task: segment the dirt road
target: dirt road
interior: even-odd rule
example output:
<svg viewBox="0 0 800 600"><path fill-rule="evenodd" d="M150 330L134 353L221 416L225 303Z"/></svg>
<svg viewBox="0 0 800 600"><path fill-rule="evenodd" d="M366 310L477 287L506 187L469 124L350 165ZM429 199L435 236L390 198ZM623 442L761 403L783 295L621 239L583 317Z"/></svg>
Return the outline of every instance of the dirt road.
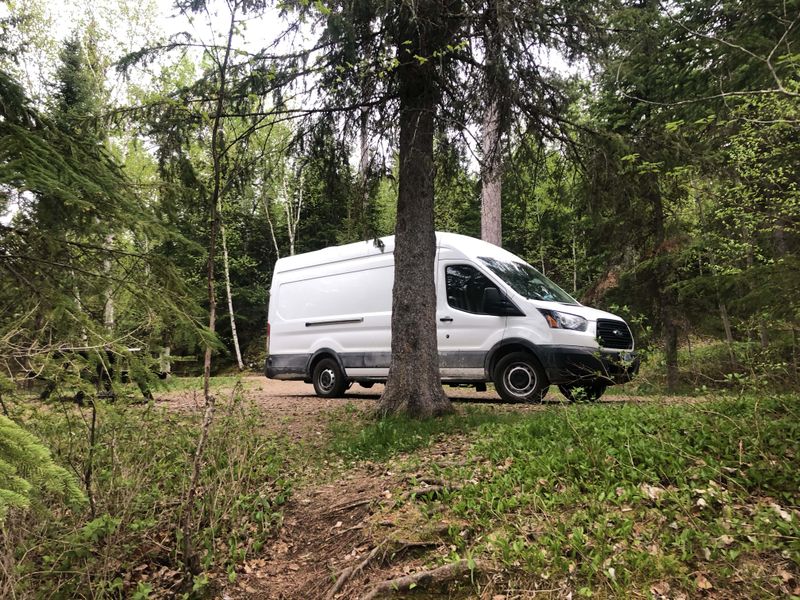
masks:
<svg viewBox="0 0 800 600"><path fill-rule="evenodd" d="M342 398L328 399L316 396L312 385L297 381L281 381L268 379L261 375L254 374L241 377L241 395L263 412L265 425L278 433L283 433L296 440L316 437L317 433L325 429L325 424L333 414L347 406L366 413L375 407L384 387L378 383L368 390L355 383ZM473 388L445 386L445 390L458 411L473 406L500 412L524 413L563 403L565 399L553 386L542 404L510 404L501 402L495 391L477 392ZM203 396L198 379L197 389L157 393L158 402L171 410L199 411L203 404ZM691 402L697 399L657 397L646 397L626 394L623 387L611 389L602 399L602 403L633 402L637 403L658 402ZM231 378L225 378L226 385L212 387L220 406L233 397L234 390Z"/></svg>

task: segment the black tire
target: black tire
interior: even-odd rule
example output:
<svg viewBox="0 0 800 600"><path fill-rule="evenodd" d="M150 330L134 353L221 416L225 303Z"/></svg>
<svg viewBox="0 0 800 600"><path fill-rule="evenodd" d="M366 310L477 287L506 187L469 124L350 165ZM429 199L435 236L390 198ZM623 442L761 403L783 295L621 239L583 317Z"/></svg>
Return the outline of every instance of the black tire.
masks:
<svg viewBox="0 0 800 600"><path fill-rule="evenodd" d="M570 402L583 401L595 402L603 395L607 388L607 384L601 381L594 381L589 383L579 383L559 385L559 390Z"/></svg>
<svg viewBox="0 0 800 600"><path fill-rule="evenodd" d="M329 358L323 358L315 365L312 375L312 381L316 394L321 397L333 398L342 396L347 388L348 384L343 373L336 360Z"/></svg>
<svg viewBox="0 0 800 600"><path fill-rule="evenodd" d="M494 370L494 383L501 398L505 401L515 403L525 402L534 403L541 402L549 386L544 371L535 357L530 354L522 352L515 352L505 356L499 360Z"/></svg>

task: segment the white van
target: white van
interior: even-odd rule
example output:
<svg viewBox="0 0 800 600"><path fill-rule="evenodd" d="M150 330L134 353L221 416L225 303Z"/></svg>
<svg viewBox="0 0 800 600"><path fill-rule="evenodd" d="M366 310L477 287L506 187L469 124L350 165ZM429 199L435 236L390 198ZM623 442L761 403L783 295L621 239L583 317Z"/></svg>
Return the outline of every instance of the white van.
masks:
<svg viewBox="0 0 800 600"><path fill-rule="evenodd" d="M580 395L595 401L610 384L628 381L638 370L632 334L624 320L612 314L583 306L521 258L492 244L462 235L440 232L436 234L437 245L435 275L437 302L437 331L441 381L455 385L468 385L484 391L486 382L493 382L502 399L514 402L540 401L553 383L571 400ZM355 382L367 387L387 379L390 364L392 292L394 273L394 236L287 257L277 261L271 286L268 321L269 353L264 370L268 378L302 380L313 384L318 396L339 397Z"/></svg>

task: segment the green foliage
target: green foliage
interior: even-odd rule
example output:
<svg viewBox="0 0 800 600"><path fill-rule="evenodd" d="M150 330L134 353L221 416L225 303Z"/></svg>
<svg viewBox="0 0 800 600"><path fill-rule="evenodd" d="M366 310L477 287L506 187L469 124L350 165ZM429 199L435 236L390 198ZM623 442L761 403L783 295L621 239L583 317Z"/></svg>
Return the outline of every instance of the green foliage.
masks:
<svg viewBox="0 0 800 600"><path fill-rule="evenodd" d="M72 475L54 461L50 451L34 436L7 417L0 415L0 525L2 525L10 511L18 511L29 508L32 497L41 500L49 496L58 497L69 504L77 506L85 502L85 497Z"/></svg>
<svg viewBox="0 0 800 600"><path fill-rule="evenodd" d="M692 596L696 590L694 578L700 572L726 593L741 596L779 593L781 580L774 577L775 562L800 560L797 542L800 523L790 507L797 506L800 475L792 466L799 450L800 426L797 396L749 396L693 405L613 405L552 408L509 423L481 427L466 466L441 469L439 475L448 481L465 482L461 489L448 491L426 508L429 519L455 519L460 525L451 528L451 540L460 555L489 556L501 562L511 573L510 577L548 582L621 598L661 581ZM750 577L737 577L744 569Z"/></svg>
<svg viewBox="0 0 800 600"><path fill-rule="evenodd" d="M178 525L201 416L184 415L151 406L127 406L121 404L98 406L97 441L93 449L93 495L97 516L35 508L26 520L15 522L20 540L16 567L20 575L19 593L51 593L68 598L93 590L105 597L143 596L148 586L174 595L183 585ZM281 508L291 492L291 485L284 475L287 444L263 430L260 412L234 395L219 407L219 417L210 435L195 510L201 524L195 539L204 571L235 575L235 566L261 550L281 521ZM90 449L82 428L85 416L79 408L63 407L59 410L40 410L30 405L24 420L71 467L82 471L90 458Z"/></svg>

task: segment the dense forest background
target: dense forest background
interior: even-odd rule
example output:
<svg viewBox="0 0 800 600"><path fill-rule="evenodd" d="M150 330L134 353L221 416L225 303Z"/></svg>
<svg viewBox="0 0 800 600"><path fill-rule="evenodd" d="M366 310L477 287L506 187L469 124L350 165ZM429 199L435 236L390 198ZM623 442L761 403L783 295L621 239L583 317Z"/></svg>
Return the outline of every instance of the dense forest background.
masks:
<svg viewBox="0 0 800 600"><path fill-rule="evenodd" d="M0 597L201 598L250 580L264 597L282 583L288 597L363 597L398 589L396 578L437 564L468 593L554 593L553 597L785 597L798 595L798 391L800 379L800 8L799 0L631 0L512 2L505 0L326 0L0 1ZM412 196L424 210L430 163L434 166L435 229L491 239L524 258L583 302L624 316L633 328L643 370L605 405L498 406L461 399L437 419L375 418L374 398L359 390L340 403L304 397L257 376L265 364L270 279L275 262L283 256L390 234L421 216L397 199ZM397 540L364 525L372 517L391 524ZM415 179L409 187L408 149L416 150ZM158 381L168 364L176 374L205 375ZM432 155L415 141L432 131ZM411 113L431 127L408 127Z"/></svg>
<svg viewBox="0 0 800 600"><path fill-rule="evenodd" d="M279 256L393 233L397 191L394 99L379 83L393 68L390 52L357 30L370 6L273 6L234 1L207 6L178 5L171 25L192 23L188 32L165 34L158 5L105 4L95 10L74 8L65 24L46 3L7 3L1 25L2 101L0 176L4 217L2 235L4 377L42 367L64 348L107 346L192 357L203 348L210 201L218 207L222 246L215 254L217 295L218 369L237 362L233 326L244 364L258 370L265 356L266 307L272 266ZM512 17L498 9L500 24L477 20L471 38L452 40L454 53L495 31L501 52L485 74L454 67L436 126L436 228L480 237L481 189L487 166L485 103L496 106L502 195L502 242L584 302L618 311L635 324L639 347L660 365L652 372L671 387L718 384L755 374L785 382L796 380L798 361L798 104L797 7L792 4L696 2L665 5L653 2L608 2L591 8L553 2L536 14ZM713 354L716 372L702 373L703 352ZM514 30L528 26L532 47ZM492 61L491 44L474 55Z"/></svg>

